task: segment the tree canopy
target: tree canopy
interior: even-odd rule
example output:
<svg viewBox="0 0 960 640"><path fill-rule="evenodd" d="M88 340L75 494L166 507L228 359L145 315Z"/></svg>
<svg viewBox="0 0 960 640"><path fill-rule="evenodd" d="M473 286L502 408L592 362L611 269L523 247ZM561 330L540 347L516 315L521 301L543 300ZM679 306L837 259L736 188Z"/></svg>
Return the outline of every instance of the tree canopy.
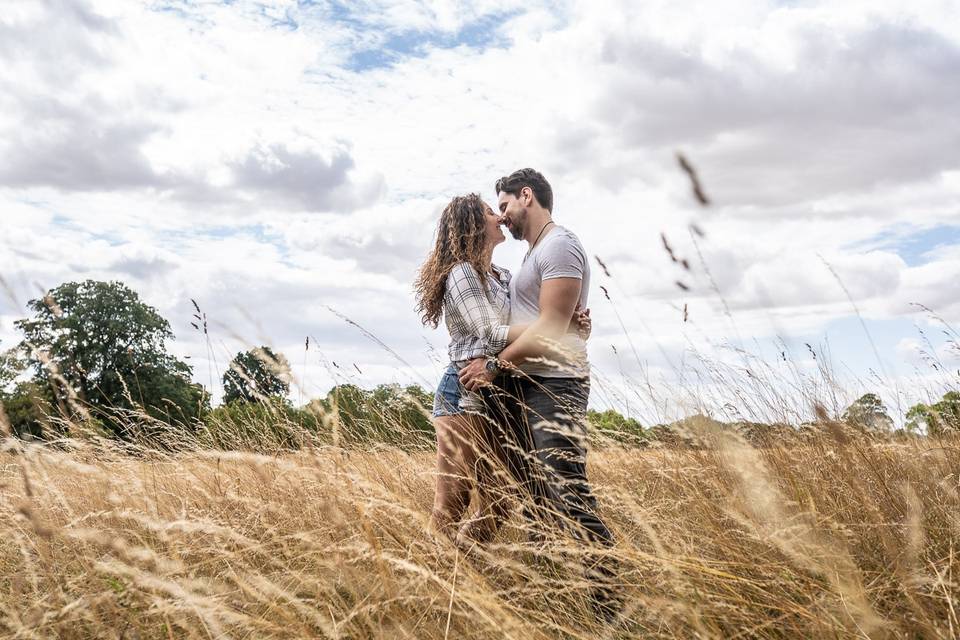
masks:
<svg viewBox="0 0 960 640"><path fill-rule="evenodd" d="M238 401L258 402L277 397L284 399L289 392L291 375L288 360L281 354L276 353L269 347L263 346L236 354L222 378L224 393L224 403L230 403Z"/></svg>
<svg viewBox="0 0 960 640"><path fill-rule="evenodd" d="M138 294L121 283L88 280L63 284L27 304L34 316L14 323L25 337L19 347L37 383L52 389L53 399L70 410L79 403L117 435L125 436L125 425L133 414L144 410L150 417L174 424L191 424L208 400L201 386L189 382L190 366L166 352L166 341L173 338L169 323L152 307L142 302Z"/></svg>
<svg viewBox="0 0 960 640"><path fill-rule="evenodd" d="M842 420L847 423L868 430L876 432L891 432L894 425L892 418L888 415L886 408L878 395L874 393L867 393L860 397L849 406L842 416Z"/></svg>

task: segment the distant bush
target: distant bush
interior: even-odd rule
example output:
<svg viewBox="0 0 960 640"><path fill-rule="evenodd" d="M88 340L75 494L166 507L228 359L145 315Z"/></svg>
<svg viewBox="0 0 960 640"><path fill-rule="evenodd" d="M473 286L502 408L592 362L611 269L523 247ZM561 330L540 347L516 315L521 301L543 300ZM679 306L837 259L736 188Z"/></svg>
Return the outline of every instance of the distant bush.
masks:
<svg viewBox="0 0 960 640"><path fill-rule="evenodd" d="M960 391L949 391L939 401L930 405L919 403L910 408L906 415L907 421L906 426L908 431L913 432L923 430L929 435L937 436L960 432Z"/></svg>
<svg viewBox="0 0 960 640"><path fill-rule="evenodd" d="M58 429L52 424L49 416L54 415L52 399L44 386L29 382L22 382L14 387L12 392L0 394L0 398L10 426L14 435L21 438L38 440L56 433Z"/></svg>
<svg viewBox="0 0 960 640"><path fill-rule="evenodd" d="M593 430L593 437L601 442L605 439L623 444L644 446L649 442L650 435L636 419L626 417L612 409L602 411L588 410L586 419Z"/></svg>
<svg viewBox="0 0 960 640"><path fill-rule="evenodd" d="M416 449L431 447L435 438L430 412L432 405L432 394L415 385L405 387L395 384L380 385L371 390L365 390L350 384L334 386L324 399L316 400L310 405L315 412L330 416L330 436L343 445L378 443Z"/></svg>
<svg viewBox="0 0 960 640"><path fill-rule="evenodd" d="M225 404L208 411L201 419L201 424L196 437L200 446L226 450L269 451L301 449L306 442L322 444L326 441L322 416L309 409L295 408L283 399L276 398L268 401L256 402L236 402Z"/></svg>
<svg viewBox="0 0 960 640"><path fill-rule="evenodd" d="M282 398L270 398L255 402L234 401L208 411L202 418L197 437L200 446L229 450L275 451L300 449L305 446L330 445L368 448L379 444L419 450L433 445L434 434L428 411L431 395L418 386L381 385L369 391L354 385L337 385L324 398L315 400L298 409Z"/></svg>

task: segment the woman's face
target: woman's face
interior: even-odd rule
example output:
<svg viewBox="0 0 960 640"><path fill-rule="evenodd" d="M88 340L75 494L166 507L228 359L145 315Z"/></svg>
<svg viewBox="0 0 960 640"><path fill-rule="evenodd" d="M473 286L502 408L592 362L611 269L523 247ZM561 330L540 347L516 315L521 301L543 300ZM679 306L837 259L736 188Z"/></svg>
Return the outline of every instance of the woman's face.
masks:
<svg viewBox="0 0 960 640"><path fill-rule="evenodd" d="M505 240L505 236L501 228L501 217L488 205L484 202L484 218L486 226L485 230L487 240L492 246L496 246Z"/></svg>

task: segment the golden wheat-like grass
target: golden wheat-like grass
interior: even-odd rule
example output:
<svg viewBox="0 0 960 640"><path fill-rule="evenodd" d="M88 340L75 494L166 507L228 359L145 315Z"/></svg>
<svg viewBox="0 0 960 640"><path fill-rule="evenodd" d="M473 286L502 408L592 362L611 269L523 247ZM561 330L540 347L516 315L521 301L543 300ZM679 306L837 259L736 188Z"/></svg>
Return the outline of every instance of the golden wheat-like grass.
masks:
<svg viewBox="0 0 960 640"><path fill-rule="evenodd" d="M587 549L561 536L535 545L528 543L518 514L490 547L465 552L424 532L433 497L433 453L386 449L373 452L320 447L274 456L201 450L130 455L104 444L66 443L68 450L9 441L0 459L0 634L22 638L299 638L430 638L779 637L956 637L960 530L960 441L920 439L894 443L830 428L799 443L758 448L704 420L698 427L704 446L696 449L627 449L610 446L590 452L590 469L603 514L618 538L612 554L624 607L615 626L598 622L587 600L592 586L578 560Z"/></svg>

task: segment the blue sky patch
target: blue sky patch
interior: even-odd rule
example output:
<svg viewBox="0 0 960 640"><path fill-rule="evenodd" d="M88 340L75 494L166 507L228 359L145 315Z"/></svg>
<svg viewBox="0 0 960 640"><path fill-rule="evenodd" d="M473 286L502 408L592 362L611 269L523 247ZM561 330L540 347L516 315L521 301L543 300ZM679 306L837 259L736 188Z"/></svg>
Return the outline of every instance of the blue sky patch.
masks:
<svg viewBox="0 0 960 640"><path fill-rule="evenodd" d="M178 240L201 238L208 238L214 240L245 236L253 238L260 242L268 243L280 247L284 245L282 235L271 231L263 224L256 223L252 224L236 224L210 225L189 229L167 230L158 233L165 240Z"/></svg>
<svg viewBox="0 0 960 640"><path fill-rule="evenodd" d="M489 14L465 25L456 32L447 32L436 29L423 31L410 30L384 34L381 46L356 50L345 65L348 70L359 72L389 67L407 58L425 57L431 49L451 49L459 47L468 47L481 51L499 46L500 42L497 31L501 23L522 13L515 10ZM361 33L378 33L382 27L370 24L357 17L343 3L334 3L333 20L347 24Z"/></svg>
<svg viewBox="0 0 960 640"><path fill-rule="evenodd" d="M960 225L939 225L923 229L904 224L893 227L864 242L857 243L849 249L875 249L891 251L896 253L910 266L918 266L930 261L929 253L939 247L960 245Z"/></svg>
<svg viewBox="0 0 960 640"><path fill-rule="evenodd" d="M59 214L53 214L51 221L54 226L60 227L84 235L93 240L101 240L113 247L124 245L126 241L119 235L110 231L104 230L100 232L92 232L88 229L78 224L70 216Z"/></svg>

